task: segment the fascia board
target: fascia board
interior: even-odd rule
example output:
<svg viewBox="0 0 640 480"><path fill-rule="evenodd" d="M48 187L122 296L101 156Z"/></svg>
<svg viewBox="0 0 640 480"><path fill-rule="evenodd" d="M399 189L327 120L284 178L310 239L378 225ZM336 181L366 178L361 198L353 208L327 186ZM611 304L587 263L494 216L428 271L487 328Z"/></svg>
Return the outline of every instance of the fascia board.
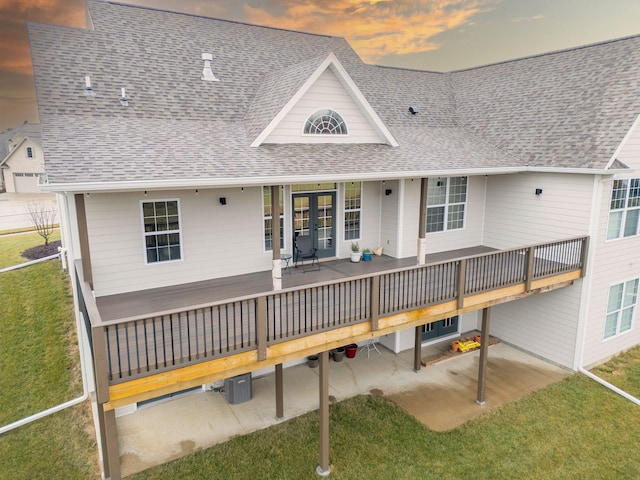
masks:
<svg viewBox="0 0 640 480"><path fill-rule="evenodd" d="M640 115L638 115L630 128L610 159L605 168L605 169L609 169L626 144L633 133L637 128L640 128Z"/></svg>
<svg viewBox="0 0 640 480"><path fill-rule="evenodd" d="M167 190L253 186L305 183L320 183L332 181L338 182L351 181L378 181L396 179L413 179L438 176L458 176L499 175L525 173L529 172L563 174L605 175L609 176L618 173L629 173L634 171L629 169L621 170L567 169L548 167L506 167L498 168L416 171L355 173L346 174L295 176L262 176L246 178L218 177L204 180L200 178L191 179L145 180L116 182L87 182L46 184L41 186L42 191L55 192L95 192L102 191L106 192L146 190Z"/></svg>

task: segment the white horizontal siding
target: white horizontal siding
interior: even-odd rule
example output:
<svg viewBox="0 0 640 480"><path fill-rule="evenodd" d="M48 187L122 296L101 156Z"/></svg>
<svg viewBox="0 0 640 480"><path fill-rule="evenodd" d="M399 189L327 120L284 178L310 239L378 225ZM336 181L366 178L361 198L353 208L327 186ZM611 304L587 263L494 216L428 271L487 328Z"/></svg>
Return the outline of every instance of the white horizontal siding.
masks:
<svg viewBox="0 0 640 480"><path fill-rule="evenodd" d="M380 182L363 182L362 197L362 217L360 249L368 248L372 249L378 246L380 242L380 231L381 227L380 218Z"/></svg>
<svg viewBox="0 0 640 480"><path fill-rule="evenodd" d="M402 227L400 239L400 253L403 258L417 255L417 245L419 234L420 201L421 179L417 178L404 181L403 196L403 210L401 213L403 217Z"/></svg>
<svg viewBox="0 0 640 480"><path fill-rule="evenodd" d="M245 188L243 192L238 189L202 190L196 195L194 190L149 193L146 197L143 193L93 194L86 198L86 204L93 273L96 296L100 296L191 282L271 269L271 252L264 252L262 243L261 188ZM140 204L140 200L169 199L180 199L183 258L179 261L145 265L145 259ZM223 206L218 202L220 197L227 198L227 204Z"/></svg>
<svg viewBox="0 0 640 480"><path fill-rule="evenodd" d="M572 286L500 305L493 307L491 311L490 333L504 341L536 354L550 361L572 369L576 345L578 321L582 286L583 281L579 280Z"/></svg>
<svg viewBox="0 0 640 480"><path fill-rule="evenodd" d="M345 89L333 72L328 68L307 91L266 138L263 143L384 143L383 139L372 126L357 104ZM321 135L303 135L303 128L307 118L317 110L327 108L332 109L341 115L347 125L348 135L327 136Z"/></svg>
<svg viewBox="0 0 640 480"><path fill-rule="evenodd" d="M590 274L591 287L588 298L587 320L582 363L586 366L601 362L622 351L640 343L640 311L636 309L631 330L617 336L604 340L604 328L609 290L611 285L624 282L636 278L640 278L640 236L624 238L606 241L606 233L608 222L612 182L610 178L601 182L598 210L597 232L593 240L593 256ZM631 168L640 168L640 129L636 129L629 137L617 157ZM639 171L617 176L615 178L631 178L640 176Z"/></svg>
<svg viewBox="0 0 640 480"><path fill-rule="evenodd" d="M379 190L380 194L379 200L380 212L380 220L381 230L379 239L379 243L383 248L384 254L395 257L399 257L398 233L398 229L401 222L399 209L400 191L400 181L386 181L384 185L380 184ZM387 189L391 190L391 195L384 195Z"/></svg>
<svg viewBox="0 0 640 480"><path fill-rule="evenodd" d="M484 235L485 245L497 248L508 248L535 243L555 240L588 234L591 214L593 177L588 175L550 174L536 174L501 175L488 177ZM542 188L542 194L535 195L536 188Z"/></svg>

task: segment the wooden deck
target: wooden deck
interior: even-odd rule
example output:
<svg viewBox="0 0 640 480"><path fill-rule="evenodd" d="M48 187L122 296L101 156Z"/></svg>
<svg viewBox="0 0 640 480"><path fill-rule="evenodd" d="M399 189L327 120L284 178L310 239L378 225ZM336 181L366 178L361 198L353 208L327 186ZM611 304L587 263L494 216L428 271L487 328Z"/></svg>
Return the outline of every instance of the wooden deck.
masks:
<svg viewBox="0 0 640 480"><path fill-rule="evenodd" d="M429 256L426 265L417 265L414 258L400 260L382 256L368 262L352 263L348 260L332 260L323 262L319 271L283 271L283 290L273 291L270 271L178 286L94 299L88 283L83 280L81 261L75 263L80 296L79 301L86 327L90 331L99 397L108 409L289 361L311 354L469 312L568 286L583 275L588 247L588 236L505 250L496 250L481 246Z"/></svg>
<svg viewBox="0 0 640 480"><path fill-rule="evenodd" d="M168 311L191 308L195 306L269 292L273 291L271 271L263 271L254 273L135 292L99 297L95 300L103 322L121 321L142 316L153 316ZM319 271L302 271L301 267L296 268L292 266L287 270L282 268L282 285L283 289L333 281L392 270L416 265L416 257L397 259L384 255L373 257L371 261L366 262L352 263L349 259L322 261ZM487 253L496 250L485 246L475 246L469 248L454 250L427 255L427 263L434 263Z"/></svg>

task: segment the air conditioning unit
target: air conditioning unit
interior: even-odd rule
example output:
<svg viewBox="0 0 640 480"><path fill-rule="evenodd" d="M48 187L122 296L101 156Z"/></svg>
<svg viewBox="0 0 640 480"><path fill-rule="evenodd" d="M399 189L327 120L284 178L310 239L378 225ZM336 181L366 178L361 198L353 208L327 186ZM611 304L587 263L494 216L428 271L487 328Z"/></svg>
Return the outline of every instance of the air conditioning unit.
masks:
<svg viewBox="0 0 640 480"><path fill-rule="evenodd" d="M225 378L224 385L225 396L229 404L238 404L250 400L252 395L251 381L252 382L251 372L226 379Z"/></svg>

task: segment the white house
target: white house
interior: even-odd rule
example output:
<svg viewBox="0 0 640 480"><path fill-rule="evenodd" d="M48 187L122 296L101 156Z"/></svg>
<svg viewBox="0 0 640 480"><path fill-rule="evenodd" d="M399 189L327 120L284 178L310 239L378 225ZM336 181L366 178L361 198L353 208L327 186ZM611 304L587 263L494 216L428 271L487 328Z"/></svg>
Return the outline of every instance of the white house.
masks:
<svg viewBox="0 0 640 480"><path fill-rule="evenodd" d="M58 194L64 243L69 250L78 310L91 343L99 443L106 477L120 478L115 410L189 387L290 362L321 352L321 368L331 348L376 337L395 352L476 329L572 370L595 364L640 342L636 310L640 265L640 128L640 35L446 74L365 65L344 39L91 0L87 30L29 23L47 177L46 190ZM310 237L320 261L319 272L295 267L297 237ZM384 251L371 262L348 263L352 243ZM329 468L321 452L320 469Z"/></svg>
<svg viewBox="0 0 640 480"><path fill-rule="evenodd" d="M2 133L0 137L0 191L11 193L42 193L39 184L40 179L44 172L44 162L40 130L40 124L34 123L26 123Z"/></svg>

